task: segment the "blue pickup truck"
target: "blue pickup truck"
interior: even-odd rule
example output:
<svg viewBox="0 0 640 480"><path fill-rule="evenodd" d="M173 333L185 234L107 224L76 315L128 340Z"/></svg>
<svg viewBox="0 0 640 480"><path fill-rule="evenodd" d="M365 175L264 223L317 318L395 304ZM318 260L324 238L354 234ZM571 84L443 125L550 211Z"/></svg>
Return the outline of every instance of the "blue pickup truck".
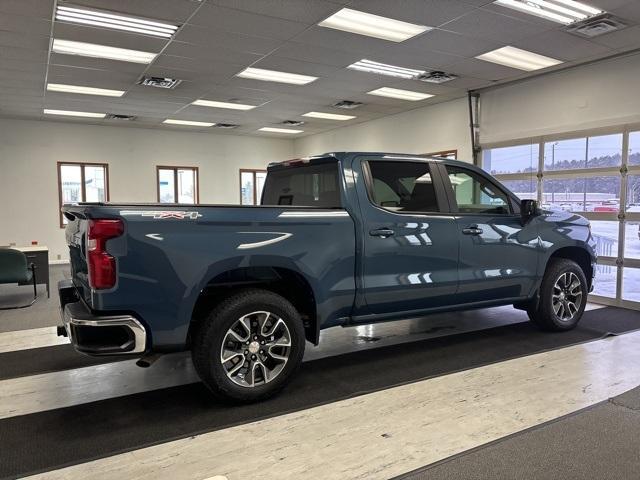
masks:
<svg viewBox="0 0 640 480"><path fill-rule="evenodd" d="M194 365L204 383L218 398L244 402L256 401L274 394L284 386L301 363L306 341L317 345L321 328L348 326L420 316L428 313L511 304L527 312L532 322L544 330L562 331L573 328L581 318L593 280L596 257L589 222L573 213L541 211L534 200L521 200L485 172L467 163L419 156L379 153L332 153L269 165L261 206L85 203L63 206L73 279L58 285L63 321L60 333L69 336L78 351L92 355L132 354L148 360L164 352L191 350Z"/></svg>

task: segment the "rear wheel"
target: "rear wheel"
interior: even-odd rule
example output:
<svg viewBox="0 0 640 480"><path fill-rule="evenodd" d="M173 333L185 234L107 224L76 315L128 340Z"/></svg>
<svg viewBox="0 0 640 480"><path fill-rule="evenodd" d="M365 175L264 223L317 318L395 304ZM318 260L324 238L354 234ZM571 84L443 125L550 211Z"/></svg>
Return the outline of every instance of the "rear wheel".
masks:
<svg viewBox="0 0 640 480"><path fill-rule="evenodd" d="M584 273L577 263L569 259L557 258L550 261L540 287L539 299L536 305L530 306L527 310L530 320L542 329L549 331L565 331L574 328L580 320L585 308L587 299L587 281Z"/></svg>
<svg viewBox="0 0 640 480"><path fill-rule="evenodd" d="M297 311L286 299L270 291L251 289L239 292L226 299L215 308L198 331L192 349L192 356L195 368L204 383L217 398L239 402L251 402L265 399L273 395L283 388L300 365L304 351L305 343L304 327Z"/></svg>

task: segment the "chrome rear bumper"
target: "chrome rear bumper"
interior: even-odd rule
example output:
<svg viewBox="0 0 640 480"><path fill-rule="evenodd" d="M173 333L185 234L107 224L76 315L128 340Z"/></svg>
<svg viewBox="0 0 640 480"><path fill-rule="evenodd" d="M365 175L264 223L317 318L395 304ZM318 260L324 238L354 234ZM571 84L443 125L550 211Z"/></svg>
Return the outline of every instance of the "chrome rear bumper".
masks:
<svg viewBox="0 0 640 480"><path fill-rule="evenodd" d="M61 315L64 329L72 344L77 351L91 355L143 354L147 347L147 336L146 329L139 320L130 315L111 315L107 316L95 315L82 300L78 299L67 289L75 288L65 281L63 285L59 285L59 290L61 305Z"/></svg>

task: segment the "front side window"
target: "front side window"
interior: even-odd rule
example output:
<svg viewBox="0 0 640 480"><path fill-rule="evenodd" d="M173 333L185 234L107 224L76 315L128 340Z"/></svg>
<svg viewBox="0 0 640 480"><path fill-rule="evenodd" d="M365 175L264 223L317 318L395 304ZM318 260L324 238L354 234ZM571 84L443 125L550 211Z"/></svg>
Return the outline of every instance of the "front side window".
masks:
<svg viewBox="0 0 640 480"><path fill-rule="evenodd" d="M336 162L326 163L276 167L268 171L263 190L262 205L280 205L303 206L322 208L341 208L340 188L338 172L338 166Z"/></svg>
<svg viewBox="0 0 640 480"><path fill-rule="evenodd" d="M59 192L60 206L68 203L91 202L104 202L109 200L108 189L108 166L104 164L60 163L58 165ZM60 226L63 227L67 222L66 218L60 214Z"/></svg>
<svg viewBox="0 0 640 480"><path fill-rule="evenodd" d="M432 181L429 164L425 162L379 161L369 161L368 165L371 175L371 186L370 190L373 203L383 208L396 212L439 212L434 185Z"/></svg>
<svg viewBox="0 0 640 480"><path fill-rule="evenodd" d="M470 170L453 166L446 166L449 179L454 192L459 212L464 213L487 214L510 214L509 200L506 194L486 178Z"/></svg>
<svg viewBox="0 0 640 480"><path fill-rule="evenodd" d="M158 195L158 202L163 203L198 204L198 169L195 167L163 167L157 167Z"/></svg>

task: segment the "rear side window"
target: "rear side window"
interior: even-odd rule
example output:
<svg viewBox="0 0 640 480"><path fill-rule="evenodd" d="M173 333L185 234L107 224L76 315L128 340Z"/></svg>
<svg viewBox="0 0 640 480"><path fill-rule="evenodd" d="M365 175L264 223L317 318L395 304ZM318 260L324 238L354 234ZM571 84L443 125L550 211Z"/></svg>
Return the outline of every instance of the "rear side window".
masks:
<svg viewBox="0 0 640 480"><path fill-rule="evenodd" d="M497 187L485 177L473 171L458 167L448 165L446 167L449 179L454 192L459 213L494 214L503 215L510 214L510 203L506 193Z"/></svg>
<svg viewBox="0 0 640 480"><path fill-rule="evenodd" d="M370 191L373 203L385 209L400 213L405 212L439 212L436 195L429 164L425 162L379 161L369 161L368 165L371 176Z"/></svg>
<svg viewBox="0 0 640 480"><path fill-rule="evenodd" d="M341 208L340 189L337 162L321 164L285 167L268 171L263 192L262 205L281 205L304 206L323 208Z"/></svg>

